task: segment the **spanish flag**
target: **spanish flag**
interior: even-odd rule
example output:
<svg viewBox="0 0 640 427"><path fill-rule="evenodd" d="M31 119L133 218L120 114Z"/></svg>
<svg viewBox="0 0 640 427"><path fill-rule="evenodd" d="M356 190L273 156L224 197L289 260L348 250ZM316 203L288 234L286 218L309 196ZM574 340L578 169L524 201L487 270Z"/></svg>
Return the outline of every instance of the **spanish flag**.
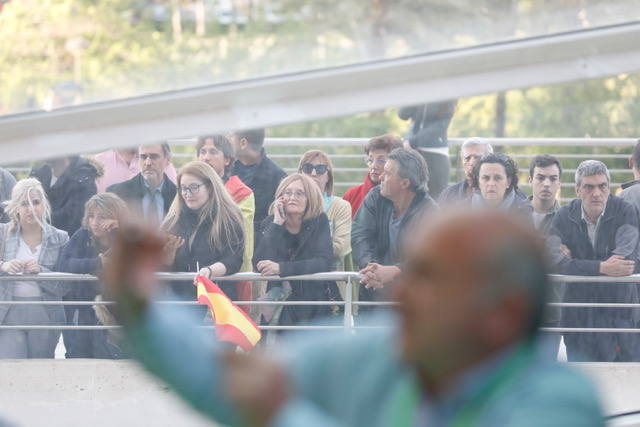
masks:
<svg viewBox="0 0 640 427"><path fill-rule="evenodd" d="M249 351L261 339L261 332L259 328L247 314L232 302L226 295L217 285L207 278L203 276L197 276L197 298L199 303L207 305L211 312L215 325L216 336L218 340L231 343L237 345L245 351Z"/></svg>

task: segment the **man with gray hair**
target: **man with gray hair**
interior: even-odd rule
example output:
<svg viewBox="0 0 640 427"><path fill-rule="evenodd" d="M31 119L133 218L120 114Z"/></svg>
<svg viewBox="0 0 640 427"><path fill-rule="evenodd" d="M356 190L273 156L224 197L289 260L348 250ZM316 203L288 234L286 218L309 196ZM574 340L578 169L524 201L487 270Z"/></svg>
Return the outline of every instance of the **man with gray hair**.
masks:
<svg viewBox="0 0 640 427"><path fill-rule="evenodd" d="M577 198L559 210L553 221L548 240L555 272L568 275L599 276L627 276L638 271L639 219L634 207L620 198L610 194L610 175L606 166L600 161L586 160L579 165L576 171L575 180ZM608 333L565 333L564 338L569 361L625 361L638 360L638 336L634 334ZM570 328L636 328L638 310L613 308L580 308L564 308L561 325ZM568 283L565 295L565 302L586 303L638 303L638 292L635 284L605 282L601 283Z"/></svg>
<svg viewBox="0 0 640 427"><path fill-rule="evenodd" d="M367 301L387 299L385 285L393 282L400 271L397 265L402 259L399 249L405 236L413 223L427 212L436 209L437 205L427 192L427 185L429 173L425 159L413 149L397 148L391 152L385 165L380 185L369 192L353 222L352 233L352 245L355 264L365 276L360 292L360 299Z"/></svg>
<svg viewBox="0 0 640 427"><path fill-rule="evenodd" d="M473 137L465 140L461 146L460 157L465 175L465 179L455 184L448 186L441 194L439 198L439 202L444 205L458 202L469 199L473 192L472 185L474 168L482 156L489 153L493 153L493 148L487 139L478 137Z"/></svg>

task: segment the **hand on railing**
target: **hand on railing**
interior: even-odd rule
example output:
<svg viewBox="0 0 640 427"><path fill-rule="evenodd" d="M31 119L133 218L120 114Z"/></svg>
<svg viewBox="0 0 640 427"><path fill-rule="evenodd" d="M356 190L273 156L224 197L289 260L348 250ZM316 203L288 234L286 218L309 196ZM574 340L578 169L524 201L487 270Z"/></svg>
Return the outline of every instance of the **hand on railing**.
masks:
<svg viewBox="0 0 640 427"><path fill-rule="evenodd" d="M628 276L632 274L634 270L635 266L635 262L630 260L626 260L623 256L619 255L613 255L608 259L600 263L600 273L609 276L619 277L622 276Z"/></svg>
<svg viewBox="0 0 640 427"><path fill-rule="evenodd" d="M22 260L14 259L9 261L3 262L0 266L0 270L10 275L23 274L31 275L40 273L41 268L36 260Z"/></svg>
<svg viewBox="0 0 640 427"><path fill-rule="evenodd" d="M370 263L359 273L365 276L359 282L365 284L365 288L381 289L386 285L395 281L398 277L400 273L400 268L394 265L389 266L381 265L377 263Z"/></svg>
<svg viewBox="0 0 640 427"><path fill-rule="evenodd" d="M272 275L276 276L280 274L280 270L279 263L269 260L263 260L258 262L256 266L259 272L264 276L268 276Z"/></svg>
<svg viewBox="0 0 640 427"><path fill-rule="evenodd" d="M23 266L24 262L20 260L14 259L9 261L3 262L0 266L0 270L10 275L19 274L23 272Z"/></svg>

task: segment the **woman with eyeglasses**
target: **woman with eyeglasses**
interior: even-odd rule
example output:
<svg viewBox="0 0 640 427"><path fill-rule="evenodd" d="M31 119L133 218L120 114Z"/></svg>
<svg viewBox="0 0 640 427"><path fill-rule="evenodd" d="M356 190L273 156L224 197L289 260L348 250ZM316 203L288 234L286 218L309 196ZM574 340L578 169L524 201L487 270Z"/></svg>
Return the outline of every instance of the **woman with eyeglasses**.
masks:
<svg viewBox="0 0 640 427"><path fill-rule="evenodd" d="M178 183L178 193L171 206L162 227L169 235L165 246L163 263L173 272L193 272L210 278L233 274L239 271L242 264L244 251L244 240L243 219L240 210L226 190L220 177L207 163L194 161L187 164L180 169L177 179ZM178 297L188 300L194 300L196 296L195 287L183 282L172 284L172 290ZM233 283L218 283L223 291L233 300L237 299L237 293Z"/></svg>
<svg viewBox="0 0 640 427"><path fill-rule="evenodd" d="M263 275L284 277L331 271L333 262L333 254L329 222L324 212L322 194L312 179L305 175L296 173L284 178L277 189L274 202L269 209L270 215L262 222L253 259L255 268ZM299 281L277 282L268 282L266 299L288 301L322 301L339 299L335 282L328 281L324 282ZM330 306L294 306L288 305L279 307L274 310L262 310L263 322L282 325L294 325L307 323L312 319L330 314Z"/></svg>
<svg viewBox="0 0 640 427"><path fill-rule="evenodd" d="M54 270L64 246L69 239L67 232L57 229L50 224L51 216L51 208L41 183L36 178L27 178L18 182L12 190L12 196L6 208L11 221L0 225L0 275L36 275L41 272L49 272ZM49 330L29 330L8 329L0 331L0 358L53 358L61 331ZM0 303L0 325L65 325L65 314L61 305L9 305ZM0 287L0 301L60 301L68 289L66 283L58 281L16 281L3 283Z"/></svg>
<svg viewBox="0 0 640 427"><path fill-rule="evenodd" d="M351 204L353 218L355 216L368 193L375 187L380 184L386 162L391 151L397 148L402 147L403 143L401 138L392 134L386 134L384 135L375 137L368 141L364 148L365 156L365 160L368 170L364 183L355 187L349 189L343 194L343 199Z"/></svg>
<svg viewBox="0 0 640 427"><path fill-rule="evenodd" d="M323 209L329 220L334 260L334 270L339 271L351 270L351 234L352 220L351 205L341 198L333 195L333 168L331 160L327 154L319 150L311 150L304 153L299 163L298 172L310 177L317 185L323 196Z"/></svg>
<svg viewBox="0 0 640 427"><path fill-rule="evenodd" d="M199 160L209 164L221 178L226 189L240 209L244 220L245 240L245 248L241 272L252 272L251 260L253 255L254 239L254 230L255 198L252 190L240 180L239 176L232 176L231 172L235 161L235 153L230 141L224 135L216 134L212 135L199 137L196 146L196 150ZM236 286L239 300L252 300L251 282L236 282Z"/></svg>

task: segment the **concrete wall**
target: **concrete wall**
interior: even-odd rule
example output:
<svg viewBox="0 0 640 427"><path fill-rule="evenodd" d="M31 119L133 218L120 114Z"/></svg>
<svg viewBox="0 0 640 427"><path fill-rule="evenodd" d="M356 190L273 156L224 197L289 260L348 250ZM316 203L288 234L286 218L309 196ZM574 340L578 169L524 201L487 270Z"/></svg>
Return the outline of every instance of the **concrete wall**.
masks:
<svg viewBox="0 0 640 427"><path fill-rule="evenodd" d="M129 361L91 360L72 359L68 360L0 360L0 414L9 420L23 426L66 426L119 427L132 426L203 427L214 426L189 408L164 385L144 372L134 363Z"/></svg>
<svg viewBox="0 0 640 427"><path fill-rule="evenodd" d="M166 386L148 375L134 363L129 361L89 360L40 360L0 361L0 413L20 425L31 426L69 427L90 425L94 427L109 426L172 426L201 427L213 425L201 417L185 405L168 390ZM607 413L611 414L640 409L640 364L575 364L595 380L601 392Z"/></svg>

